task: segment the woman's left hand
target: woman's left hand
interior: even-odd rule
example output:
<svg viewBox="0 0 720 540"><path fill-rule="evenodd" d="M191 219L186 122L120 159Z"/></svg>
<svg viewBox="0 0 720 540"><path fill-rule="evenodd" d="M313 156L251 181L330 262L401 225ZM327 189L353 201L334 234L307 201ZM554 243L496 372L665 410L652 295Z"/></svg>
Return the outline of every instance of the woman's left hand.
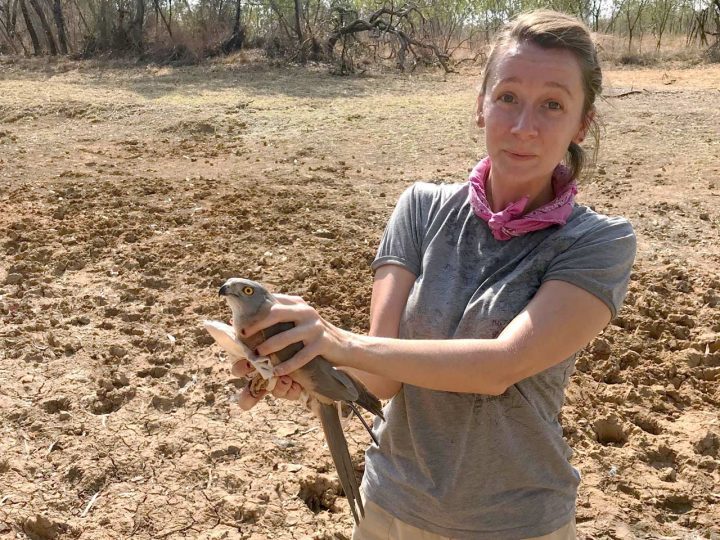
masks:
<svg viewBox="0 0 720 540"><path fill-rule="evenodd" d="M337 365L342 365L345 351L348 349L350 333L336 327L325 320L309 305L301 297L279 294L274 294L279 303L274 304L266 317L242 329L243 335L250 336L263 329L281 322L293 322L296 326L269 338L257 347L256 351L261 357L277 352L294 343L302 342L305 346L290 359L275 367L274 372L276 376L286 375L300 368L317 356L322 356L329 361Z"/></svg>

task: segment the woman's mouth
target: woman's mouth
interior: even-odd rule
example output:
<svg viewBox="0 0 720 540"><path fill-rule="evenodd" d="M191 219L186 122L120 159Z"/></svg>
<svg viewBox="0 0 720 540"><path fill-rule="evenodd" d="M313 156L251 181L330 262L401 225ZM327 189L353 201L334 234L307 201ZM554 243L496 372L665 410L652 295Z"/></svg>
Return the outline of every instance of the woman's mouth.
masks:
<svg viewBox="0 0 720 540"><path fill-rule="evenodd" d="M518 153L510 151L505 151L511 158L516 160L523 161L527 161L535 158L536 156L534 154L522 153Z"/></svg>

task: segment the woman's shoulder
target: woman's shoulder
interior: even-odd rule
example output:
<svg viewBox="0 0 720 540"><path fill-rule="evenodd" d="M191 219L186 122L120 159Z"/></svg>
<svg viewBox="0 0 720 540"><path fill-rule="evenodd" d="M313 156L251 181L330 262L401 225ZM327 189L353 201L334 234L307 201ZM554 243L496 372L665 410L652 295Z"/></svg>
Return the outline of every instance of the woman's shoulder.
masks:
<svg viewBox="0 0 720 540"><path fill-rule="evenodd" d="M401 196L401 200L411 201L416 205L423 207L432 206L439 203L443 203L449 200L454 199L465 200L467 197L467 182L461 183L442 183L430 181L417 181L405 189Z"/></svg>
<svg viewBox="0 0 720 540"><path fill-rule="evenodd" d="M591 248L597 250L598 254L606 248L620 255L634 258L637 247L637 239L632 225L629 220L621 216L610 216L596 211L590 206L576 204L574 209L565 226L561 228L562 234L566 236L565 243L575 248Z"/></svg>
<svg viewBox="0 0 720 540"><path fill-rule="evenodd" d="M587 233L599 233L616 234L626 236L628 235L635 236L634 230L631 223L627 218L620 216L612 216L597 212L593 207L580 204L576 204L567 222L578 232Z"/></svg>

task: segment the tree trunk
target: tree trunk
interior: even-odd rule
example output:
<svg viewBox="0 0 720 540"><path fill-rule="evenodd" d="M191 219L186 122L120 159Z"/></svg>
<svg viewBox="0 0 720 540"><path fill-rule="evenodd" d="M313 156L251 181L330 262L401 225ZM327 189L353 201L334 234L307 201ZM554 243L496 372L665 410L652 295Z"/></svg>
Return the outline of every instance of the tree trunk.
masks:
<svg viewBox="0 0 720 540"><path fill-rule="evenodd" d="M169 36L174 43L171 25L165 17L159 4L159 0L154 0L154 2L156 13L156 21L158 13L165 26Z"/></svg>
<svg viewBox="0 0 720 540"><path fill-rule="evenodd" d="M13 0L12 5L10 8L10 12L7 20L8 30L11 35L16 35L17 10L18 6L18 0ZM9 7L11 5L8 3Z"/></svg>
<svg viewBox="0 0 720 540"><path fill-rule="evenodd" d="M39 40L34 28L28 12L25 0L20 0L20 6L23 17L29 34L31 39L35 56L38 56L42 54L42 50L40 45Z"/></svg>
<svg viewBox="0 0 720 540"><path fill-rule="evenodd" d="M24 42L17 32L17 20L19 0L12 0L12 4L8 3L10 11L6 20L6 27L9 35L12 40L17 40L21 47L25 56L29 54Z"/></svg>
<svg viewBox="0 0 720 540"><path fill-rule="evenodd" d="M45 34L50 54L54 56L58 53L57 47L51 28L43 11L37 0L28 0L37 14L40 21L41 26Z"/></svg>
<svg viewBox="0 0 720 540"><path fill-rule="evenodd" d="M236 0L236 7L233 31L230 37L226 40L225 40L221 46L222 51L226 54L228 54L233 51L241 49L244 43L245 34L245 30L240 21L242 13L241 8L241 0Z"/></svg>
<svg viewBox="0 0 720 540"><path fill-rule="evenodd" d="M0 27L0 30L2 30L2 34L4 35L7 42L12 48L14 53L17 54L18 50L14 43L10 34L8 30L7 31L7 26L6 22L0 19L0 23L2 23Z"/></svg>
<svg viewBox="0 0 720 540"><path fill-rule="evenodd" d="M65 24L64 17L60 0L54 0L53 11L61 54L67 55L69 51L65 29Z"/></svg>
<svg viewBox="0 0 720 540"><path fill-rule="evenodd" d="M241 0L236 0L236 9L235 14L233 31L233 35L237 35L240 31L241 9Z"/></svg>
<svg viewBox="0 0 720 540"><path fill-rule="evenodd" d="M296 31L299 45L302 46L303 40L303 36L301 24L301 13L302 11L301 0L295 0L294 5L295 3L295 15Z"/></svg>
<svg viewBox="0 0 720 540"><path fill-rule="evenodd" d="M133 43L137 51L142 52L144 45L143 33L145 9L145 0L136 0L136 6L135 17L132 24L132 35Z"/></svg>

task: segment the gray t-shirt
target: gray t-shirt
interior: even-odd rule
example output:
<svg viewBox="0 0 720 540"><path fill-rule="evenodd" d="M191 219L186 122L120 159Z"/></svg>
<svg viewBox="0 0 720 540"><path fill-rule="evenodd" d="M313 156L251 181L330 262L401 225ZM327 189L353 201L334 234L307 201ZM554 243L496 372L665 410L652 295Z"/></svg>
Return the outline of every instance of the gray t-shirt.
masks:
<svg viewBox="0 0 720 540"><path fill-rule="evenodd" d="M549 534L573 518L580 475L568 462L572 452L564 440L558 417L575 356L514 385L500 396L436 391L405 384L385 409L386 421L375 423L380 445L368 449L363 487L367 497L395 516L411 525L457 539L512 540ZM636 248L634 232L626 219L605 217L577 204L564 227L554 226L506 241L494 240L486 223L474 214L468 200L468 184L440 185L417 183L403 193L391 217L372 268L398 263L417 275L400 322L400 339L494 338L525 307L545 280L562 280L583 288L603 300L615 316L625 295Z"/></svg>

